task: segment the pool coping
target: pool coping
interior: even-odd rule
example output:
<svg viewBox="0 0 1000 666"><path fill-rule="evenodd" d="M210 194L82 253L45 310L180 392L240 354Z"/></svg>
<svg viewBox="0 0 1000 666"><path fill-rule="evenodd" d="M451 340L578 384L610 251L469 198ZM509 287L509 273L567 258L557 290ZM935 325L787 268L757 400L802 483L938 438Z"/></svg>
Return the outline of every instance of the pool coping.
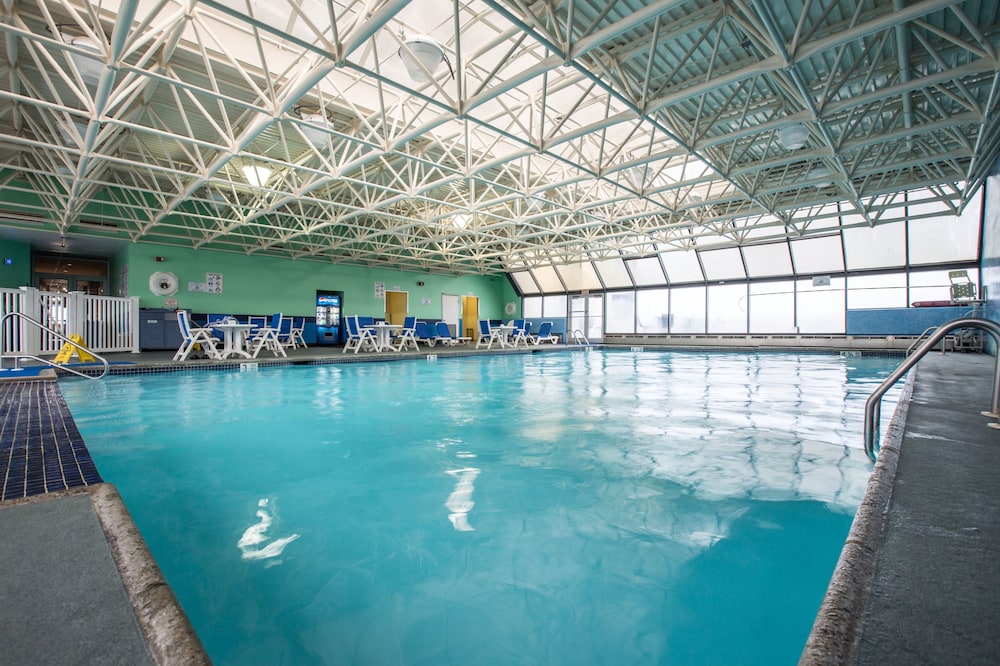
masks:
<svg viewBox="0 0 1000 666"><path fill-rule="evenodd" d="M917 372L915 367L909 373L886 433L874 467L808 639L800 657L799 666L829 666L854 663L862 629L865 606L874 583L877 561L898 464L901 445Z"/></svg>
<svg viewBox="0 0 1000 666"><path fill-rule="evenodd" d="M117 490L111 483L102 483L3 501L3 506L10 506L53 501L87 494L99 521L113 561L126 592L134 614L153 659L160 665L179 664L195 666L210 666L211 662L201 642L154 559Z"/></svg>

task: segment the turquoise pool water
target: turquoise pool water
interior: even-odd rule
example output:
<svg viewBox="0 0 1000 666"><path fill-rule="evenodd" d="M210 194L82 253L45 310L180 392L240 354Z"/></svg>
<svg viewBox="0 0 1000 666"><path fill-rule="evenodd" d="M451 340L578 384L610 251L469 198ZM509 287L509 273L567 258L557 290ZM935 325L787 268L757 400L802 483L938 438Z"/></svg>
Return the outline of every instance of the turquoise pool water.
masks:
<svg viewBox="0 0 1000 666"><path fill-rule="evenodd" d="M794 664L802 649L871 469L861 447L863 400L900 359L784 354L596 351L293 367L238 373L207 372L59 382L103 478L116 485L215 664Z"/></svg>

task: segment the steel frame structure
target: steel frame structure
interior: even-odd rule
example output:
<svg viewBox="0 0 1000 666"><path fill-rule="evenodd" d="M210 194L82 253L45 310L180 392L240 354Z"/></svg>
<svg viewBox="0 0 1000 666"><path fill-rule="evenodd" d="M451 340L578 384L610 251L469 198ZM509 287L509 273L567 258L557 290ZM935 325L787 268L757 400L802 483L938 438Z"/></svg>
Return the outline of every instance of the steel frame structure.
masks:
<svg viewBox="0 0 1000 666"><path fill-rule="evenodd" d="M924 202L957 214L983 184L1000 153L1000 24L996 0L197 0L0 0L0 225L249 254L435 272L494 274L538 266L722 245L736 246L829 231L831 218L839 225L876 225L901 218L905 203ZM413 78L400 59L415 35L428 35L442 47L443 57ZM789 127L803 135L793 144L785 137Z"/></svg>

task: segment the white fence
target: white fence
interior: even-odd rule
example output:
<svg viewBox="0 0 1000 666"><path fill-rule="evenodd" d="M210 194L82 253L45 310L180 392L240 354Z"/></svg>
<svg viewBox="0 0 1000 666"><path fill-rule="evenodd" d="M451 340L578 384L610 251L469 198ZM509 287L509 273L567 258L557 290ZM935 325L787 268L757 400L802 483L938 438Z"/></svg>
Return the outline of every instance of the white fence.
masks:
<svg viewBox="0 0 1000 666"><path fill-rule="evenodd" d="M24 287L17 289L0 289L0 318L11 312L18 312L38 321L46 327L66 336L76 334L82 337L86 346L97 353L118 352L139 352L139 306L137 297L125 298L87 295L79 292L67 293L42 292L35 288ZM1 333L3 354L27 354L41 356L58 353L64 344L63 340L16 317L5 319Z"/></svg>

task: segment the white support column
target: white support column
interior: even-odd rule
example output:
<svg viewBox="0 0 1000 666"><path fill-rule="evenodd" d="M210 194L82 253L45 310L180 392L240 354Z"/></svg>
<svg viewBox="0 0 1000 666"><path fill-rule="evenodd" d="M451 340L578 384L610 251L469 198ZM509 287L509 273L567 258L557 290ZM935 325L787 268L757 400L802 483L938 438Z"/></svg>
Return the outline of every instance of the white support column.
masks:
<svg viewBox="0 0 1000 666"><path fill-rule="evenodd" d="M139 298L134 296L129 298L129 332L131 344L131 353L140 353L139 327L140 320L139 307Z"/></svg>

